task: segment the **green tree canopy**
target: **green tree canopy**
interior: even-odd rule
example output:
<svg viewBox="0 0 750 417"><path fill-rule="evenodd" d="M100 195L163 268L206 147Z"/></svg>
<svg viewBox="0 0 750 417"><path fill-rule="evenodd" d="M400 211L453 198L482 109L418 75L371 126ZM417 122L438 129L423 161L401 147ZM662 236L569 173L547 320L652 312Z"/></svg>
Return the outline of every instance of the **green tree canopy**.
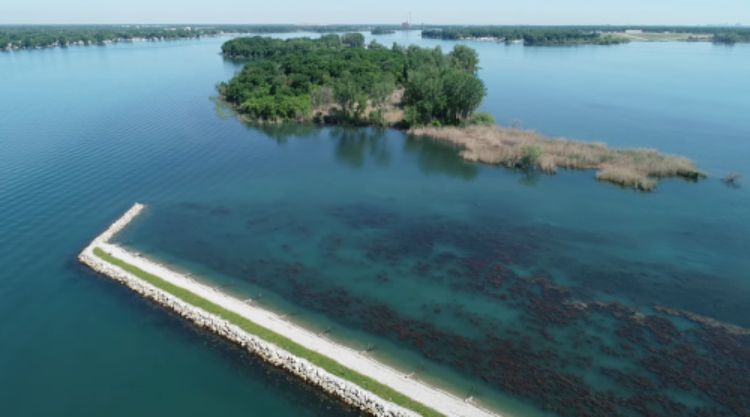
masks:
<svg viewBox="0 0 750 417"><path fill-rule="evenodd" d="M428 49L412 46L405 48L395 45L389 50L375 43L364 49L364 36L357 34L328 35L318 39L299 38L283 40L260 37L238 38L225 43L222 48L226 56L250 59L241 72L219 87L220 93L242 113L259 120L309 120L319 113L334 122L383 124L386 108L393 105L391 98L396 90L403 89L402 105L407 116L405 121L412 124L457 124L469 119L485 95L484 83L476 76L478 57L472 49L459 45L449 54L445 55L440 48Z"/></svg>
<svg viewBox="0 0 750 417"><path fill-rule="evenodd" d="M340 38L343 44L349 47L353 47L358 48L364 47L365 43L365 38L363 34L359 33L347 33Z"/></svg>
<svg viewBox="0 0 750 417"><path fill-rule="evenodd" d="M450 54L449 54L452 61L453 65L471 73L475 73L478 69L479 58L475 50L463 45L456 45Z"/></svg>

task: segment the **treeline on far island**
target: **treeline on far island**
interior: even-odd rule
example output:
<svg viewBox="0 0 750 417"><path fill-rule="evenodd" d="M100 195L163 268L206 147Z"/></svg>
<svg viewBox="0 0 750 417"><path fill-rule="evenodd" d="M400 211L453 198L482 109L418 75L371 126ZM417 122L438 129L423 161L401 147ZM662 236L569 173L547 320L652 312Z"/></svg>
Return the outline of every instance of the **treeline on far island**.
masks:
<svg viewBox="0 0 750 417"><path fill-rule="evenodd" d="M450 40L476 39L493 40L509 43L520 42L528 46L582 45L582 44L605 45L626 43L630 40L622 36L613 35L590 29L580 28L555 27L456 27L454 28L441 28L422 31L422 38L428 38Z"/></svg>
<svg viewBox="0 0 750 417"><path fill-rule="evenodd" d="M516 42L531 46L583 45L583 44L606 45L626 43L631 41L656 40L711 41L715 43L730 44L745 42L750 42L750 28L738 27L722 27L708 26L702 27L658 26L498 26L452 26L448 27L439 27L422 30L422 37L427 38L450 40L468 40L472 39L489 40L510 43Z"/></svg>
<svg viewBox="0 0 750 417"><path fill-rule="evenodd" d="M557 46L590 44L597 45L606 45L637 41L711 41L715 43L730 44L750 41L750 28L706 26L695 27L661 26L466 26L420 25L416 27L383 24L367 25L310 25L267 24L263 25L4 25L0 25L0 51L82 45L99 45L137 40L164 40L193 38L231 33L260 34L306 32L325 33L370 32L374 35L388 35L400 30L422 30L422 37L450 40L477 39L522 43L529 46Z"/></svg>
<svg viewBox="0 0 750 417"><path fill-rule="evenodd" d="M410 135L446 142L462 149L460 156L468 160L523 169L533 169L552 174L559 169L597 169L596 179L643 191L653 190L660 178L677 177L695 180L705 177L690 160L645 149L612 149L603 144L549 138L526 130L495 126L492 116L475 112L486 93L484 84L477 75L480 60L474 49L458 44L446 55L440 48L428 49L415 46L403 47L396 44L388 48L373 40L368 46L362 33L350 33L342 36L331 34L318 39L295 38L284 40L258 36L233 39L222 45L223 54L230 59L248 60L243 69L230 80L218 86L220 95L250 122L307 122L407 128Z"/></svg>
<svg viewBox="0 0 750 417"><path fill-rule="evenodd" d="M42 48L96 45L137 40L164 40L198 38L202 36L212 36L229 33L253 33L257 34L272 33L312 32L322 33L368 31L380 35L394 33L401 26L391 25L307 25L267 24L265 25L12 25L0 26L0 51Z"/></svg>
<svg viewBox="0 0 750 417"><path fill-rule="evenodd" d="M0 26L0 50L31 49L39 48L99 45L115 42L124 42L136 40L164 40L197 38L203 36L218 35L222 31L216 28L184 26L177 27L128 25L118 26L101 25L79 26L57 26Z"/></svg>

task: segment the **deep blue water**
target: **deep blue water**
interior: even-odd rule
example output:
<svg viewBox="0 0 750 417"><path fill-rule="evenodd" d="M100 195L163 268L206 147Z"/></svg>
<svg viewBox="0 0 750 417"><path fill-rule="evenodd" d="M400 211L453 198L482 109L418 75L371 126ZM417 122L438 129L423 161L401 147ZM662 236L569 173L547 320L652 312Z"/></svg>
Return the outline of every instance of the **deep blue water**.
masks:
<svg viewBox="0 0 750 417"><path fill-rule="evenodd" d="M729 188L718 179L731 171L750 176L750 81L750 47L673 43L635 44L612 47L530 48L475 42L489 94L482 107L503 123L517 123L550 135L607 142L615 146L653 147L692 158L711 176L703 182L662 181L654 193L643 194L596 182L592 172L564 172L548 176L464 163L451 148L412 139L392 130L297 127L252 128L212 101L216 85L239 68L218 55L221 39L194 40L0 54L0 405L3 415L131 415L135 413L199 415L345 415L347 410L177 319L76 264L77 251L136 200L148 204L148 211L120 236L123 243L288 314L294 318L465 395L515 415L553 415L580 415L576 398L593 398L601 412L619 395L613 414L644 415L625 400L648 405L656 415L690 415L705 406L736 416L747 405L750 341L654 311L656 304L750 328L750 259L750 194L747 187ZM395 41L452 47L452 43L422 40L413 33L379 37L385 45ZM678 379L717 384L715 371L728 380L714 391L676 384ZM663 394L678 411L665 411L665 399L643 398L644 392ZM682 358L701 375L677 367L675 358Z"/></svg>

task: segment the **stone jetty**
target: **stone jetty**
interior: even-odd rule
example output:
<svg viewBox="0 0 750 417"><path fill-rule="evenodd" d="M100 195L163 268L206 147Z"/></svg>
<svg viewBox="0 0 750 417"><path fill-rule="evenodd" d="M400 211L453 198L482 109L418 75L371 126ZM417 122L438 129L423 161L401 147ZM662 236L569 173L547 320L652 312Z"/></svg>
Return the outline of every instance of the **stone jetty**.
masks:
<svg viewBox="0 0 750 417"><path fill-rule="evenodd" d="M189 303L114 264L108 262L95 254L94 250L98 249L123 262L155 276L170 284L186 290L208 301L278 334L316 353L332 359L355 372L370 378L446 416L467 417L499 417L498 415L381 363L357 351L316 334L284 319L275 313L244 302L207 285L173 271L138 254L132 253L117 245L110 243L111 238L125 227L144 210L144 205L136 203L119 219L87 246L78 257L81 262L96 271L125 285L139 294L171 310L200 327L213 332L246 349L268 363L286 370L303 381L319 388L353 407L377 417L413 417L419 414L380 397L352 382L335 375L320 367L244 330L236 325Z"/></svg>

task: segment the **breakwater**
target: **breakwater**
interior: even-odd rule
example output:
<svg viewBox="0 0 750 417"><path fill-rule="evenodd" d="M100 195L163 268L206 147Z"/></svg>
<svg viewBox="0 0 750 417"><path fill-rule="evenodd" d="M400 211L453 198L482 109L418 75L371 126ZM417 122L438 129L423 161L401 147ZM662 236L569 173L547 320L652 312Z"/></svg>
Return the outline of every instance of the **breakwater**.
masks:
<svg viewBox="0 0 750 417"><path fill-rule="evenodd" d="M495 414L389 367L361 353L315 334L283 319L274 313L246 303L178 273L119 246L109 243L110 239L143 211L144 205L136 204L81 252L79 260L93 269L125 285L145 297L177 313L182 317L239 345L271 364L282 368L350 405L369 414L380 417L409 417L421 414L433 416L498 417ZM319 358L318 363L332 364L329 368L337 369L340 375L335 375L328 369L290 352L248 331L233 321L205 308L206 304L241 320L249 321L276 336L286 339ZM364 381L375 390L398 394L389 396L393 401L387 400L341 375L352 375L351 380ZM184 297L175 294L187 294L200 301L202 308ZM160 287L144 278L145 275L165 284Z"/></svg>

